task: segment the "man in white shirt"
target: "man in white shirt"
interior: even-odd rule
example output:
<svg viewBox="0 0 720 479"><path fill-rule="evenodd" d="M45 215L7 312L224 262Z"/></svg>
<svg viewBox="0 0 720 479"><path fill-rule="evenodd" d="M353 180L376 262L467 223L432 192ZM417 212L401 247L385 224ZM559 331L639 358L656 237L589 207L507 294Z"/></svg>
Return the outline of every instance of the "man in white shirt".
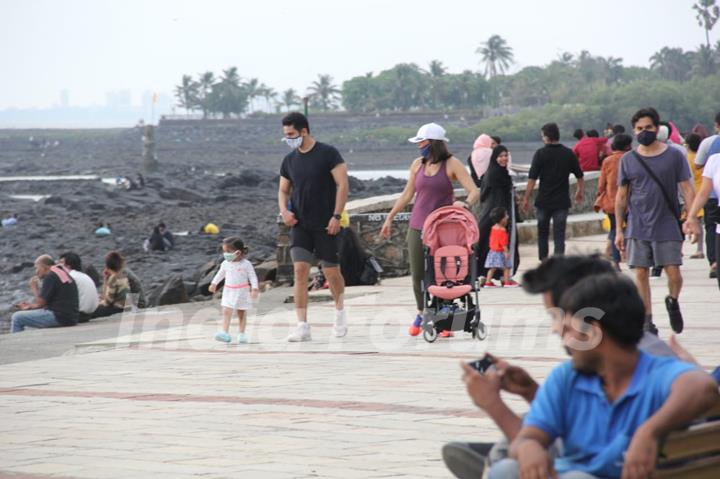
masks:
<svg viewBox="0 0 720 479"><path fill-rule="evenodd" d="M718 198L715 192L711 191L708 199L704 206L704 216L706 245L707 257L711 267L710 274L710 278L717 278L717 252L715 248L715 232L718 224L720 224L720 208L718 205ZM709 157L720 152L720 112L718 112L715 118L714 126L715 134L704 139L699 146L695 159L696 168L700 169L704 168Z"/></svg>
<svg viewBox="0 0 720 479"><path fill-rule="evenodd" d="M59 259L60 263L66 266L70 271L70 275L77 285L79 304L79 323L88 322L93 312L97 309L99 302L98 292L95 283L89 276L82 272L82 264L79 255L73 252L62 253Z"/></svg>

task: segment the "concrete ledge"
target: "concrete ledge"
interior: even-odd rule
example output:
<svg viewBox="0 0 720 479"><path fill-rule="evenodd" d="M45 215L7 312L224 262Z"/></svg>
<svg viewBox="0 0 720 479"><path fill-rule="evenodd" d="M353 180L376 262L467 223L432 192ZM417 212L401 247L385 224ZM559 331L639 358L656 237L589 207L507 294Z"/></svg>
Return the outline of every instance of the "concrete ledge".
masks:
<svg viewBox="0 0 720 479"><path fill-rule="evenodd" d="M567 218L566 238L571 238L596 235L604 233L602 223L605 216L603 213L587 213L583 214L571 215ZM518 236L520 244L537 243L537 220L528 220L518 225ZM551 229L551 238L552 236L552 227Z"/></svg>

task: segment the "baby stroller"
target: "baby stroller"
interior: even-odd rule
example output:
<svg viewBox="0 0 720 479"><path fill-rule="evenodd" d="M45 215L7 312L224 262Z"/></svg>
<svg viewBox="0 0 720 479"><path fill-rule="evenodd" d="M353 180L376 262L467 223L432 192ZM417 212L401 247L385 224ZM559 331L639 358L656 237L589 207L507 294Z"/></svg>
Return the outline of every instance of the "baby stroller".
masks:
<svg viewBox="0 0 720 479"><path fill-rule="evenodd" d="M477 252L479 235L476 219L471 212L461 207L448 206L439 208L430 214L424 223L422 237L424 248L424 277L422 284L425 305L422 324L423 336L427 342L434 342L443 330L455 331L461 330L470 333L479 340L484 340L487 336L487 329L482 321L478 300Z"/></svg>

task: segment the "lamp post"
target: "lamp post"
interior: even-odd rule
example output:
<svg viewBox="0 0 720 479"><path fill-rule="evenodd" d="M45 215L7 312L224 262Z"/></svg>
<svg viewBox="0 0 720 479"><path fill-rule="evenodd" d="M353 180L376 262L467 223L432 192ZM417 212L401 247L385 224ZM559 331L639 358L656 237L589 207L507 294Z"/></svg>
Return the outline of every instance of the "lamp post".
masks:
<svg viewBox="0 0 720 479"><path fill-rule="evenodd" d="M308 115L308 110L309 98L310 97L306 96L302 98L302 99L304 107L304 113L307 118Z"/></svg>

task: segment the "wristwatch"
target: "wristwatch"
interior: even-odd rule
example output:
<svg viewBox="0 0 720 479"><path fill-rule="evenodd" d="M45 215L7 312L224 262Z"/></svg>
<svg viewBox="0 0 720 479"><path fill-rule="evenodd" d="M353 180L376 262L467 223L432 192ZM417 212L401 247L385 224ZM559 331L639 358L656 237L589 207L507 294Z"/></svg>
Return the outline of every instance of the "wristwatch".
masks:
<svg viewBox="0 0 720 479"><path fill-rule="evenodd" d="M333 214L333 218L334 218L339 221L341 220L341 214Z"/></svg>

